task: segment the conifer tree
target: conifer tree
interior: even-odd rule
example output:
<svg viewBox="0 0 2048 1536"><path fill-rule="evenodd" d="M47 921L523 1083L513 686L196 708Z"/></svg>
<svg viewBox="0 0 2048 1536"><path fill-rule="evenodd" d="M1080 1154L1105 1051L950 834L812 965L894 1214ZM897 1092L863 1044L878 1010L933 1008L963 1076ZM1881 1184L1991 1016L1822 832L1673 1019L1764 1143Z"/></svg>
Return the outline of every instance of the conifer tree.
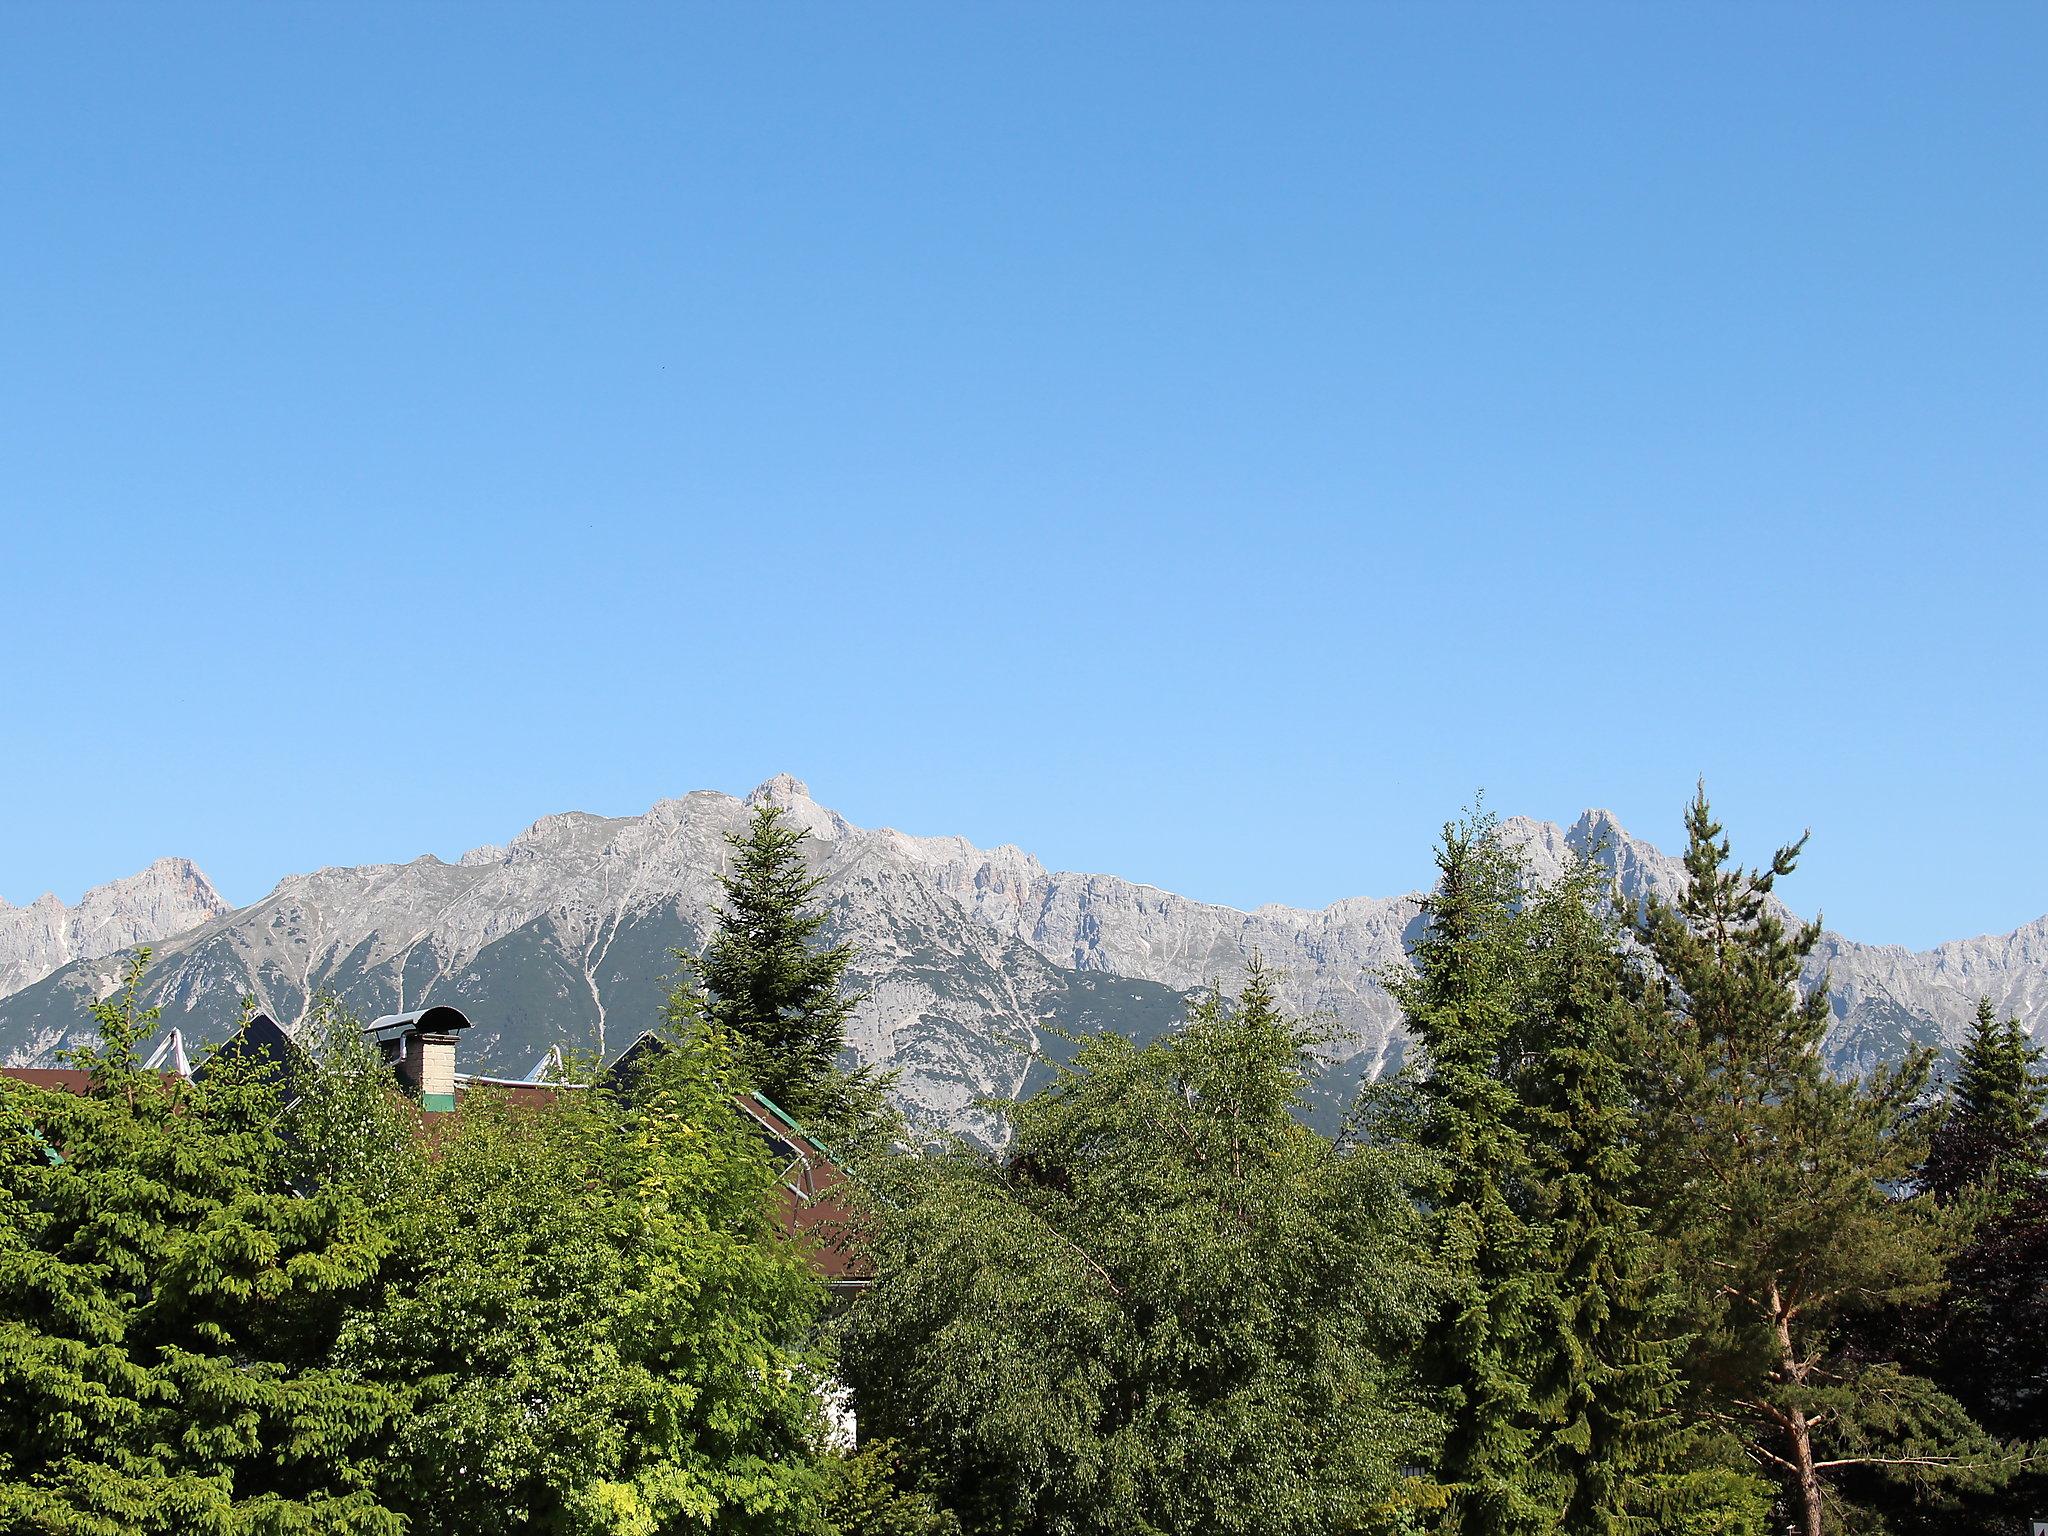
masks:
<svg viewBox="0 0 2048 1536"><path fill-rule="evenodd" d="M1413 1133L1433 1158L1423 1201L1432 1214L1434 1253L1448 1291L1441 1318L1420 1346L1422 1375L1441 1394L1447 1422L1438 1475L1450 1495L1442 1528L1475 1536L1550 1533L1570 1493L1569 1482L1538 1454L1544 1444L1537 1390L1550 1300L1541 1277L1549 1236L1524 1199L1535 1167L1516 1094L1532 983L1531 920L1521 907L1522 872L1491 817L1480 815L1446 827L1437 855L1438 885L1423 907L1427 927L1413 954L1413 973L1388 979L1425 1061Z"/></svg>
<svg viewBox="0 0 2048 1536"><path fill-rule="evenodd" d="M1980 1001L1970 1038L1960 1054L1958 1077L1934 1137L1922 1182L1940 1202L1971 1224L1969 1239L1950 1265L1947 1290L1933 1303L1893 1310L1874 1322L1868 1333L1875 1347L1892 1350L1931 1376L1993 1434L2018 1440L2048 1433L2048 1085L2039 1074L2041 1057L2014 1016L1999 1020L1987 999ZM2028 1516L2048 1507L2048 1466L2037 1452L2009 1487L1966 1491L1894 1519L1903 1530L2024 1528Z"/></svg>
<svg viewBox="0 0 2048 1536"><path fill-rule="evenodd" d="M0 1376L0 1529L58 1536L183 1536L200 1530L234 1536L399 1536L404 1520L375 1494L371 1463L396 1408L395 1394L330 1364L349 1304L368 1297L389 1244L372 1211L351 1192L293 1190L276 1089L223 1066L195 1084L161 1077L138 1064L158 1014L136 1004L148 951L129 968L121 995L93 1007L100 1041L74 1059L92 1078L82 1096L0 1080Z"/></svg>
<svg viewBox="0 0 2048 1536"><path fill-rule="evenodd" d="M823 879L808 870L803 853L808 831L789 822L782 806L757 804L744 831L726 835L735 856L731 872L720 878L725 902L716 912L714 938L693 967L704 988L703 1017L732 1036L742 1077L792 1115L802 1119L838 1109L849 1085L837 1068L848 1021L860 998L843 991L844 977L855 955L850 944L819 945L827 916L806 906Z"/></svg>
<svg viewBox="0 0 2048 1536"><path fill-rule="evenodd" d="M1958 1075L1943 1122L1934 1135L1924 1176L1925 1186L1945 1201L1972 1189L1996 1190L2001 1203L2017 1198L2048 1171L2048 1082L2040 1074L2043 1051L2031 1045L2016 1015L1999 1021L1988 997L1978 1002L1971 1035L1960 1054Z"/></svg>
<svg viewBox="0 0 2048 1536"><path fill-rule="evenodd" d="M1759 1530L1768 1503L1753 1479L1714 1456L1675 1410L1683 1392L1678 1292L1640 1203L1639 1116L1629 1093L1631 1052L1641 1039L1642 1019L1635 981L1599 866L1586 858L1531 900L1536 948L1535 1008L1520 1093L1532 1154L1530 1210L1547 1228L1545 1359L1536 1377L1536 1405L1547 1428L1539 1456L1569 1490L1557 1528L1566 1536Z"/></svg>
<svg viewBox="0 0 2048 1536"><path fill-rule="evenodd" d="M1707 1413L1740 1435L1751 1454L1780 1477L1784 1506L1803 1536L1819 1536L1843 1515L1843 1480L1867 1470L1910 1482L2001 1477L2013 1460L1946 1393L1897 1362L1848 1347L1843 1325L1863 1310L1932 1298L1957 1234L1930 1197L1901 1195L1926 1155L1920 1104L1932 1061L1922 1052L1855 1083L1829 1078L1819 1054L1829 1015L1825 985L1801 987L1801 968L1821 935L1818 922L1788 926L1773 905L1774 882L1793 871L1804 840L1781 849L1763 870L1737 868L1701 788L1688 811L1687 888L1676 907L1651 901L1641 933L1659 968L1666 999L1654 1053L1656 1206L1666 1219L1672 1265L1690 1280L1695 1342L1689 1363Z"/></svg>
<svg viewBox="0 0 2048 1536"><path fill-rule="evenodd" d="M1409 1133L1427 1147L1434 1176L1421 1188L1451 1300L1423 1347L1426 1377L1444 1394L1450 1422L1441 1474L1450 1494L1442 1528L1459 1532L1737 1532L1757 1529L1764 1502L1752 1480L1703 1449L1673 1410L1681 1392L1675 1296L1637 1197L1637 1124L1627 1060L1639 1037L1638 993L1598 868L1582 860L1557 882L1539 887L1487 817L1447 828L1412 975L1391 983L1425 1056Z"/></svg>

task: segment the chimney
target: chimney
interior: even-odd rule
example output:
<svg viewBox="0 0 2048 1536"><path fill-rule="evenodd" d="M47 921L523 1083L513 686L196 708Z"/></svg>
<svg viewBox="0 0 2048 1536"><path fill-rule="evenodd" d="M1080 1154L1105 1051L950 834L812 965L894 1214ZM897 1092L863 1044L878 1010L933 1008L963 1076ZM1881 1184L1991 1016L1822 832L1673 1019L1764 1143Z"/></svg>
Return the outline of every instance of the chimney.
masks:
<svg viewBox="0 0 2048 1536"><path fill-rule="evenodd" d="M400 1076L417 1094L423 1110L438 1112L452 1111L455 1107L455 1078L456 1036L451 1033L414 1030L405 1037L405 1054Z"/></svg>
<svg viewBox="0 0 2048 1536"><path fill-rule="evenodd" d="M408 1013L382 1016L365 1028L364 1034L381 1049L401 1084L416 1095L423 1110L430 1112L450 1112L456 1107L456 1031L469 1028L469 1021L459 1010L443 1005Z"/></svg>

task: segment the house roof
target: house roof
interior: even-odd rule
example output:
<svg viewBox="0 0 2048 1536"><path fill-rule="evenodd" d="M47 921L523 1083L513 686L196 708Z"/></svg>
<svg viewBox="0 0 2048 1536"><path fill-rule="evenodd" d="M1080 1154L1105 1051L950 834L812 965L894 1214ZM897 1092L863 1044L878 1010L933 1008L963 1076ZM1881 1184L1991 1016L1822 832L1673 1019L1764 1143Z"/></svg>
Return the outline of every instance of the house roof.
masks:
<svg viewBox="0 0 2048 1536"><path fill-rule="evenodd" d="M7 1067L0 1069L0 1076L45 1089L81 1094L85 1093L91 1084L91 1072L65 1068L27 1068Z"/></svg>
<svg viewBox="0 0 2048 1536"><path fill-rule="evenodd" d="M193 1081L203 1081L211 1074L231 1066L245 1068L253 1080L282 1086L288 1081L295 1065L304 1055L303 1048L267 1014L257 1013L246 1022L240 1030L209 1052L192 1073Z"/></svg>

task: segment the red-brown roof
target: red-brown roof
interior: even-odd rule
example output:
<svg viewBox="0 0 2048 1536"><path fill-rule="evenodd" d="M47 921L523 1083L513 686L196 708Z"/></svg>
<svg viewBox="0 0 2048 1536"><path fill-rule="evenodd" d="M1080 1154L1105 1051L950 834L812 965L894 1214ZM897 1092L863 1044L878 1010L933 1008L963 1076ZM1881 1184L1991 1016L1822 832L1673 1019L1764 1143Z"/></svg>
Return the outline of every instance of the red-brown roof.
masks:
<svg viewBox="0 0 2048 1536"><path fill-rule="evenodd" d="M40 1088L82 1094L90 1087L91 1073L75 1069L0 1067L0 1077L17 1080Z"/></svg>

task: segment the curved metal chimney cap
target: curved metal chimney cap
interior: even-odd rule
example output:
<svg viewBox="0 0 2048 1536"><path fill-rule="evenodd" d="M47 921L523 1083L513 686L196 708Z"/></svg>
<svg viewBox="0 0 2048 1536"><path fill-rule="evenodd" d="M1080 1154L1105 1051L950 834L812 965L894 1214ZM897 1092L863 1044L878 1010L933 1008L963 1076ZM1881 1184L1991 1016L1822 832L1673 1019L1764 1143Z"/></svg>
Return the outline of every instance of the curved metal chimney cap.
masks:
<svg viewBox="0 0 2048 1536"><path fill-rule="evenodd" d="M437 1005L414 1011L381 1016L363 1028L364 1036L381 1037L399 1033L439 1033L470 1028L470 1022L460 1010L448 1005Z"/></svg>

